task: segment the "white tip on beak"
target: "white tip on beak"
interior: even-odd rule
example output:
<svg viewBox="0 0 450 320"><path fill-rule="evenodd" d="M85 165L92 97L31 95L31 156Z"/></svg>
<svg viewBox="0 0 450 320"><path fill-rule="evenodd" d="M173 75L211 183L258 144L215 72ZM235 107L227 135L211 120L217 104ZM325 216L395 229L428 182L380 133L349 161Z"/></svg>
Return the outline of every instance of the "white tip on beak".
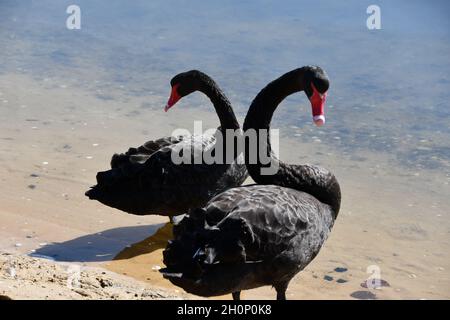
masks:
<svg viewBox="0 0 450 320"><path fill-rule="evenodd" d="M313 122L314 122L316 126L321 126L325 124L325 116L323 115L318 115L313 117Z"/></svg>

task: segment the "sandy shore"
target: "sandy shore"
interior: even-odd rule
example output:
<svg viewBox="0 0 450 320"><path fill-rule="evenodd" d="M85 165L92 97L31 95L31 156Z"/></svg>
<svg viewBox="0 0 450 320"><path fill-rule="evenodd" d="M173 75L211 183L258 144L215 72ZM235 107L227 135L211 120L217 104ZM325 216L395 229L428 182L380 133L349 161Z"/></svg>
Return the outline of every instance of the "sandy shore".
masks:
<svg viewBox="0 0 450 320"><path fill-rule="evenodd" d="M168 290L161 289L106 270L102 268L86 267L73 263L58 263L43 259L34 258L22 255L18 255L2 252L0 256L0 299L100 299L139 299L143 300L162 299L182 299L188 296L181 293L174 294Z"/></svg>
<svg viewBox="0 0 450 320"><path fill-rule="evenodd" d="M203 119L205 128L217 126L215 113L205 107L188 113L172 110L167 114L161 111L165 97L133 97L124 99L111 90L112 101L101 99L84 90L49 79L33 79L24 74L0 75L0 118L7 119L0 128L0 251L11 253L1 256L0 294L14 298L58 298L96 299L173 298L184 297L179 290L161 277L155 270L162 265L161 252L170 234L167 218L154 216L136 217L104 206L85 197L84 191L94 183L96 172L107 168L111 155L142 143L149 139L170 134L177 127L192 128L194 120ZM281 158L292 163L312 162L326 166L336 173L343 189L343 204L338 219L329 239L316 259L292 281L287 294L288 299L450 299L450 205L448 199L448 177L436 172L411 170L395 166L387 154L361 153L358 157L340 152L319 140L301 144L292 137L282 137ZM82 293L65 287L66 267L74 264L82 267ZM376 290L363 287L373 267L377 267L386 285ZM270 288L260 288L243 293L243 298L273 299L276 293ZM10 277L5 262L19 266L14 277ZM97 277L116 284L103 287ZM180 109L188 108L188 101L176 106ZM206 99L200 101L206 106L210 105ZM148 105L156 106L154 110L146 109Z"/></svg>

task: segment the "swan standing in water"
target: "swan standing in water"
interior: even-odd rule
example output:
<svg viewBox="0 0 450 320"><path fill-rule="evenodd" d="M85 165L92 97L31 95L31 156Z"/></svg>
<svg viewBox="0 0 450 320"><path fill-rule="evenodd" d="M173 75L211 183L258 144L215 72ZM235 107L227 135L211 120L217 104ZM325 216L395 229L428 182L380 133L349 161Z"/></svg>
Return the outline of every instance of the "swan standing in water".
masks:
<svg viewBox="0 0 450 320"><path fill-rule="evenodd" d="M334 175L326 169L310 165L288 165L273 157L270 148L270 136L265 139L257 143L279 166L279 171L273 175L262 175L260 170L264 167L259 158L256 164L249 163L248 145L246 145L246 164L250 175L257 184L230 189L214 197L204 207L193 210L174 226L174 240L170 242L163 254L166 268L161 271L172 283L183 288L188 292L202 296L214 296L232 293L234 299L239 299L241 291L271 284L276 290L278 299L286 299L286 290L291 279L311 262L318 253L329 233L339 212L341 196L339 185ZM268 129L274 112L283 99L296 92L304 91L311 102L314 122L318 125L324 124L324 105L329 83L328 77L320 67L307 66L289 72L270 83L256 96L250 107L244 123L244 131L255 129Z"/></svg>
<svg viewBox="0 0 450 320"><path fill-rule="evenodd" d="M137 148L130 148L125 154L114 154L111 161L111 170L97 173L97 185L86 192L86 196L107 205L132 214L140 215L157 214L171 217L186 212L190 209L203 206L215 195L232 187L240 186L248 175L242 160L240 165L237 158L231 163L195 164L193 156L201 155L204 151L215 147L216 141L216 135L203 135L201 136L190 136L168 137L150 141ZM223 132L227 129L239 130L239 125L229 101L214 81L207 75L197 70L193 70L184 73L180 73L171 80L172 92L165 108L165 112L182 98L196 91L200 91L209 97L218 115L221 125L217 132ZM172 161L171 154L175 150L191 150L192 159L191 163L176 164ZM226 146L226 135L223 133L223 145Z"/></svg>

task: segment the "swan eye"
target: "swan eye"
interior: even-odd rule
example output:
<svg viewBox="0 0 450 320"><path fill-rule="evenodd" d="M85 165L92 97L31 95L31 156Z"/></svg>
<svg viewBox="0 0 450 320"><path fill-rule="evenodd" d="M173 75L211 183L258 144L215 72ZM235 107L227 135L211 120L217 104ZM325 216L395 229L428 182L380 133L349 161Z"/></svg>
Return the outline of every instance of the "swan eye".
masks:
<svg viewBox="0 0 450 320"><path fill-rule="evenodd" d="M321 99L325 99L327 94L327 92L321 93L317 90L313 83L311 81L311 85L313 92L313 96L316 95Z"/></svg>
<svg viewBox="0 0 450 320"><path fill-rule="evenodd" d="M317 90L313 83L311 83L311 85L313 92L312 96L310 97L310 101L316 103L324 103L326 99L327 93L328 92L321 93Z"/></svg>

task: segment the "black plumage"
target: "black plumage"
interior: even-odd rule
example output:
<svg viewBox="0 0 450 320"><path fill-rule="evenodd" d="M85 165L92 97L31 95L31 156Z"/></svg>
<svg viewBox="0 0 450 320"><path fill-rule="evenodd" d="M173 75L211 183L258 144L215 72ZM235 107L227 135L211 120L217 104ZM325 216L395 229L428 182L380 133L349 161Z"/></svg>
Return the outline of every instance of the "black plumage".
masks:
<svg viewBox="0 0 450 320"><path fill-rule="evenodd" d="M205 207L193 210L174 226L174 240L169 243L164 253L164 261L166 268L162 270L165 277L175 284L192 293L203 296L211 296L233 293L233 299L239 299L241 290L254 288L265 285L271 285L275 287L278 299L285 299L285 292L290 280L314 259L327 237L339 212L341 195L339 185L334 175L324 168L310 165L288 165L273 157L270 147L270 138L258 145L266 148L267 153L279 166L279 170L273 175L262 175L260 170L264 167L259 160L255 163L250 163L249 152L250 144L246 145L246 164L251 176L257 184L230 189L211 199ZM266 86L257 96L250 107L244 123L244 131L252 129L269 129L270 122L275 109L286 96L299 91L306 91L308 98L312 82L321 93L327 92L329 84L326 74L318 67L305 67L289 72Z"/></svg>
<svg viewBox="0 0 450 320"><path fill-rule="evenodd" d="M216 147L216 134L220 133L227 129L239 130L239 126L229 101L214 81L207 75L197 70L193 70L177 75L171 80L172 90L171 100L174 95L179 97L171 102L171 106L180 98L198 90L210 98L217 113L221 124L214 135L167 137L151 141L137 148L130 148L126 153L113 155L111 162L111 170L97 173L97 184L85 193L89 198L97 200L104 204L132 214L141 215L154 214L172 216L183 213L192 208L203 206L215 195L227 189L241 185L248 175L242 160L238 163L238 153L234 154L233 163L220 163L208 164L204 162L197 164L195 158L202 155L205 151ZM190 163L175 164L172 160L172 152L180 150L190 150Z"/></svg>

